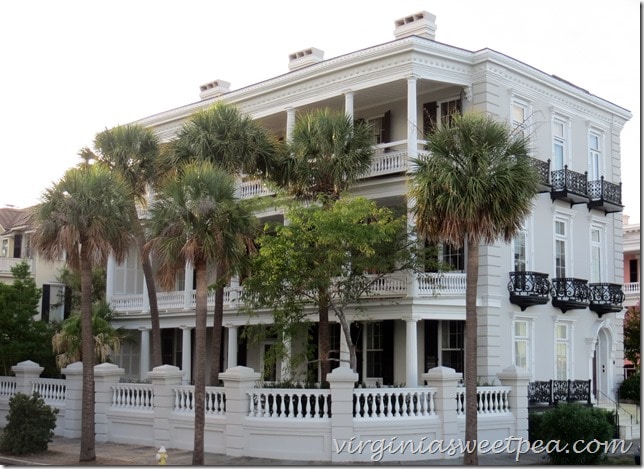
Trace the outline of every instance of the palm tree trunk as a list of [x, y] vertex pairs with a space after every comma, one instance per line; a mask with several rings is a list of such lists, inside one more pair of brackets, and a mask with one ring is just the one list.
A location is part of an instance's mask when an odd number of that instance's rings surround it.
[[327, 386], [327, 374], [330, 373], [330, 363], [328, 359], [330, 352], [330, 337], [328, 293], [325, 289], [319, 289], [319, 317], [318, 340], [318, 356], [320, 367], [321, 376], [320, 377], [321, 387]]
[[204, 465], [204, 440], [205, 418], [205, 383], [206, 361], [206, 340], [207, 318], [207, 289], [206, 264], [202, 261], [195, 262], [196, 284], [196, 299], [195, 314], [196, 318], [195, 329], [195, 344], [196, 352], [194, 385], [194, 443], [192, 465]]
[[222, 335], [223, 313], [224, 287], [223, 283], [220, 285], [220, 280], [223, 276], [223, 269], [217, 266], [216, 275], [216, 280], [218, 285], [215, 291], [215, 302], [213, 318], [213, 326], [211, 362], [210, 385], [213, 386], [218, 386], [218, 375], [220, 371], [221, 351]]
[[467, 448], [473, 451], [465, 451], [463, 465], [478, 465], [478, 455], [476, 449], [478, 438], [477, 403], [477, 314], [476, 306], [479, 260], [479, 241], [469, 241], [467, 244], [466, 303], [465, 346], [466, 353], [465, 358], [465, 401], [466, 405], [465, 412], [465, 437]]
[[132, 215], [133, 227], [138, 250], [141, 257], [141, 264], [146, 284], [150, 310], [151, 330], [151, 351], [152, 349], [151, 364], [153, 368], [163, 365], [162, 361], [161, 340], [160, 323], [158, 307], [156, 285], [154, 281], [153, 272], [150, 259], [146, 252], [145, 246], [146, 242], [144, 233], [135, 208], [134, 206]]
[[81, 441], [79, 463], [96, 461], [95, 444], [95, 413], [94, 352], [94, 340], [92, 328], [92, 268], [89, 253], [84, 252], [87, 248], [84, 243], [81, 247], [81, 269], [80, 273], [81, 287], [81, 340], [83, 372], [83, 379], [81, 417]]

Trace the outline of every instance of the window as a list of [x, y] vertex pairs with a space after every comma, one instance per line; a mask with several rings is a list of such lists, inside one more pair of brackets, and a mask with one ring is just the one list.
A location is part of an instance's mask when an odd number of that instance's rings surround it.
[[590, 283], [598, 283], [602, 281], [602, 269], [603, 265], [602, 260], [602, 243], [601, 230], [596, 227], [591, 227], [591, 262]]
[[555, 326], [555, 380], [564, 380], [569, 379], [570, 374], [569, 370], [570, 366], [570, 337], [569, 324], [561, 323], [557, 323]]
[[447, 264], [451, 267], [452, 271], [463, 272], [465, 271], [465, 256], [464, 247], [456, 247], [450, 244], [442, 244], [439, 248], [439, 258], [443, 263]]
[[8, 257], [9, 247], [9, 240], [5, 238], [5, 239], [2, 240], [2, 245], [0, 255], [0, 257]]
[[553, 156], [552, 160], [553, 164], [553, 170], [559, 170], [563, 169], [567, 159], [567, 124], [561, 119], [556, 118], [553, 122]]
[[527, 370], [530, 368], [530, 337], [529, 328], [530, 324], [525, 320], [515, 320], [513, 323], [513, 362], [515, 366], [521, 367]]
[[366, 322], [366, 334], [365, 338], [366, 342], [366, 353], [367, 363], [366, 378], [383, 377], [383, 372], [382, 366], [383, 360], [383, 339], [382, 322]]
[[530, 129], [529, 128], [528, 116], [529, 114], [529, 107], [528, 103], [522, 100], [513, 99], [511, 106], [511, 125], [512, 129], [516, 129], [524, 137], [528, 137]]
[[588, 180], [591, 181], [600, 180], [600, 165], [601, 159], [600, 140], [601, 142], [600, 136], [596, 133], [591, 131], [589, 134], [589, 139], [588, 143], [589, 149], [589, 161]]
[[385, 143], [383, 138], [384, 134], [384, 119], [383, 115], [378, 117], [367, 119], [367, 123], [371, 125], [373, 129], [375, 141], [376, 144]]
[[461, 114], [461, 102], [460, 98], [458, 99], [453, 99], [446, 101], [441, 102], [439, 106], [440, 116], [440, 121], [441, 125], [450, 125], [452, 122], [454, 114]]
[[567, 223], [562, 220], [555, 220], [555, 274], [554, 278], [562, 278], [566, 277], [567, 255]]
[[464, 321], [449, 321], [441, 321], [441, 365], [452, 368], [457, 372], [463, 372], [464, 368]]
[[527, 235], [526, 231], [522, 230], [515, 237], [513, 243], [513, 269], [515, 272], [526, 271], [527, 269], [527, 264], [526, 243]]
[[127, 257], [124, 262], [115, 267], [114, 288], [114, 294], [143, 294], [143, 273], [140, 265], [138, 253], [136, 249], [132, 248], [129, 252]]
[[629, 262], [629, 282], [633, 283], [638, 282], [639, 282], [639, 260], [637, 259], [630, 259]]

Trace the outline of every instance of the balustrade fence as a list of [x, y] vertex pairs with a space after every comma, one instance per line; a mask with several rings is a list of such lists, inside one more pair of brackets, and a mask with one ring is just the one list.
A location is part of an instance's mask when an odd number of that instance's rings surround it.
[[[205, 441], [206, 451], [236, 455], [299, 460], [369, 462], [369, 455], [338, 451], [343, 442], [360, 435], [370, 438], [401, 438], [401, 428], [406, 439], [422, 442], [430, 433], [443, 440], [463, 438], [464, 388], [458, 386], [462, 374], [441, 366], [421, 375], [426, 387], [355, 388], [359, 376], [346, 367], [339, 367], [327, 376], [331, 389], [281, 389], [261, 387], [260, 374], [247, 367], [234, 367], [219, 375], [224, 387], [206, 387], [206, 420]], [[96, 441], [125, 442], [159, 447], [192, 449], [195, 402], [194, 386], [181, 385], [182, 373], [178, 367], [163, 365], [148, 373], [151, 384], [120, 383], [124, 370], [112, 364], [100, 364], [94, 368], [95, 384]], [[14, 377], [0, 377], [0, 425], [6, 420], [10, 398], [17, 393], [39, 393], [48, 404], [58, 408], [56, 436], [80, 438], [82, 397], [82, 363], [75, 363], [62, 370], [65, 379], [46, 379], [38, 377], [44, 368], [28, 360], [13, 367]], [[477, 392], [480, 438], [498, 438], [498, 435], [527, 437], [527, 415], [515, 409], [527, 409], [527, 378], [522, 370], [511, 367], [498, 375], [504, 386], [479, 387]], [[388, 455], [391, 461], [448, 458], [447, 454], [403, 454]]]

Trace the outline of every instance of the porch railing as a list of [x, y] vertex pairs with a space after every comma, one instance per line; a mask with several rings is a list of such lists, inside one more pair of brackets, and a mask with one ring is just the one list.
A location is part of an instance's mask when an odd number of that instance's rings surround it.
[[[509, 396], [511, 388], [508, 386], [479, 386], [477, 389], [477, 415], [504, 414], [511, 413], [509, 402]], [[457, 401], [457, 415], [465, 415], [465, 388], [461, 387], [457, 389], [456, 399]]]
[[277, 419], [278, 418], [303, 419], [328, 419], [331, 415], [331, 394], [329, 390], [323, 389], [279, 389], [258, 389], [248, 392], [249, 398], [249, 417]]
[[466, 274], [458, 272], [439, 272], [437, 273], [427, 273], [419, 274], [417, 278], [419, 293], [421, 295], [429, 295], [433, 296], [442, 295], [464, 295], [466, 288]]
[[416, 417], [426, 417], [436, 415], [434, 400], [436, 390], [432, 388], [368, 388], [354, 390], [353, 415], [355, 419], [370, 419]]

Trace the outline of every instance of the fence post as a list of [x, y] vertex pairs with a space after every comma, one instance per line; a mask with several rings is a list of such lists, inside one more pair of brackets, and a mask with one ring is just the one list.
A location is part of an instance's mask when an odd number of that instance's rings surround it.
[[242, 366], [236, 366], [228, 369], [223, 373], [219, 374], [219, 377], [223, 382], [225, 390], [226, 406], [225, 415], [226, 419], [225, 440], [226, 454], [234, 457], [244, 456], [245, 449], [244, 432], [243, 426], [245, 419], [249, 412], [249, 401], [248, 390], [253, 388], [255, 384], [260, 378], [261, 374], [248, 367]]
[[350, 452], [340, 452], [336, 449], [343, 447], [343, 443], [348, 442], [354, 437], [353, 402], [355, 384], [358, 380], [358, 374], [348, 367], [336, 367], [331, 373], [327, 374], [327, 380], [330, 384], [331, 396], [331, 462], [352, 462], [353, 456]]
[[95, 397], [95, 435], [96, 441], [101, 442], [111, 441], [111, 434], [109, 434], [109, 425], [107, 414], [112, 404], [113, 394], [112, 386], [119, 382], [120, 378], [125, 372], [124, 368], [119, 368], [117, 365], [109, 363], [102, 363], [94, 367]]
[[38, 364], [30, 360], [26, 360], [11, 367], [11, 369], [14, 373], [16, 377], [16, 393], [26, 394], [28, 396], [32, 396], [33, 381], [38, 378], [44, 369]]
[[164, 446], [167, 448], [175, 447], [171, 444], [170, 437], [170, 433], [169, 418], [175, 404], [175, 395], [172, 387], [181, 385], [182, 376], [182, 372], [178, 367], [170, 365], [162, 365], [147, 373], [148, 380], [149, 378], [153, 386], [154, 414], [154, 426], [153, 430], [155, 445], [156, 447]]
[[502, 385], [512, 387], [508, 396], [511, 413], [512, 411], [516, 424], [516, 433], [512, 436], [520, 437], [528, 439], [528, 387], [530, 380], [530, 376], [525, 369], [513, 365], [504, 369], [497, 375]]
[[458, 440], [463, 437], [459, 433], [457, 418], [457, 386], [462, 377], [462, 373], [457, 372], [452, 368], [440, 366], [431, 369], [426, 373], [422, 373], [422, 379], [426, 381], [428, 386], [436, 389], [434, 400], [436, 412], [441, 422], [442, 435], [436, 436], [444, 441]]
[[65, 414], [63, 436], [67, 438], [80, 438], [82, 425], [82, 390], [83, 386], [82, 382], [83, 366], [82, 362], [75, 362], [62, 369], [61, 372], [65, 377], [66, 394], [65, 397]]

